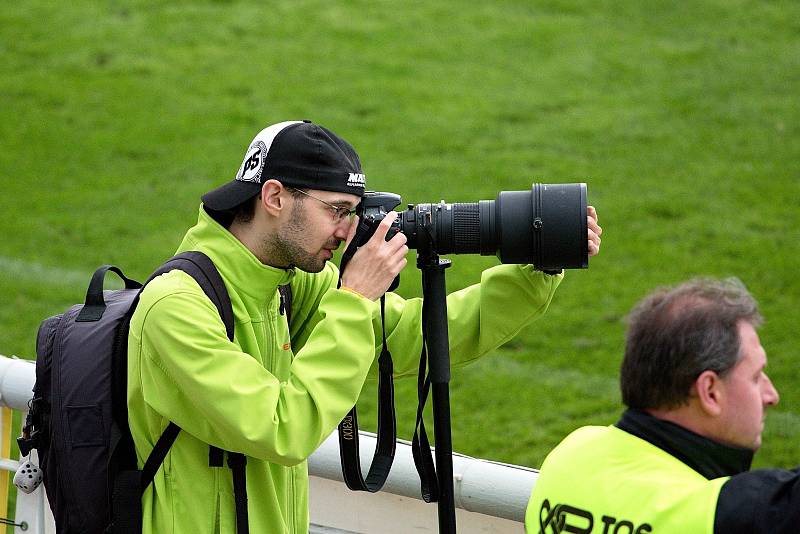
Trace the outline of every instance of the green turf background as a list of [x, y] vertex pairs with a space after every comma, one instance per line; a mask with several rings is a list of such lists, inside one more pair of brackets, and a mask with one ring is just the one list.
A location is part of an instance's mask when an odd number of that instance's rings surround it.
[[[571, 429], [587, 423], [611, 424], [621, 412], [616, 378], [622, 350], [625, 312], [650, 289], [698, 275], [739, 276], [759, 300], [767, 322], [760, 332], [782, 400], [769, 419], [757, 465], [795, 466], [800, 425], [797, 332], [800, 171], [800, 4], [793, 1], [551, 1], [435, 2], [75, 1], [63, 3], [28, 0], [0, 5], [0, 353], [32, 357], [37, 323], [81, 298], [90, 274], [99, 263], [113, 262], [140, 279], [172, 252], [196, 217], [199, 194], [233, 177], [249, 140], [267, 123], [307, 117], [333, 129], [358, 147], [371, 188], [396, 192], [407, 202], [468, 201], [493, 198], [499, 190], [527, 189], [532, 182], [586, 182], [604, 228], [603, 251], [587, 271], [569, 272], [545, 318], [494, 354], [452, 376], [453, 446], [468, 454], [533, 466]], [[479, 271], [497, 260], [458, 255], [448, 273], [448, 286], [458, 288], [478, 280]], [[414, 380], [398, 384], [399, 432], [407, 438], [413, 426]], [[374, 425], [374, 393], [370, 385], [360, 404], [364, 427]], [[419, 272], [411, 266], [403, 275], [402, 294], [419, 294]]]

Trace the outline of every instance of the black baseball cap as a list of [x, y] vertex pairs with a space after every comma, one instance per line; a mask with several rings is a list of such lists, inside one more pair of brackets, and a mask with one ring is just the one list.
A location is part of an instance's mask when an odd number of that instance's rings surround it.
[[280, 122], [269, 126], [258, 133], [250, 144], [235, 179], [203, 195], [201, 199], [207, 208], [217, 211], [229, 210], [260, 193], [263, 182], [274, 178], [287, 186], [349, 193], [361, 197], [365, 189], [365, 176], [362, 171], [359, 157], [350, 144], [329, 130], [309, 120]]

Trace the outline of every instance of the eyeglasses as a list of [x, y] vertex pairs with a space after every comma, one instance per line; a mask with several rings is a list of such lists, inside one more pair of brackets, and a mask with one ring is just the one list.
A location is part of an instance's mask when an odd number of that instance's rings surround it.
[[317, 197], [299, 189], [291, 187], [287, 187], [287, 188], [309, 197], [320, 202], [332, 210], [333, 218], [332, 223], [337, 224], [347, 219], [352, 220], [356, 213], [356, 210], [347, 207], [334, 205]]

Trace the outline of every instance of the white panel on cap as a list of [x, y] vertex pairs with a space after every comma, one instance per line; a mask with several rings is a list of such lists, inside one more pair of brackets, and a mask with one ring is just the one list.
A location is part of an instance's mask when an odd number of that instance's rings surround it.
[[247, 182], [261, 183], [260, 178], [271, 145], [277, 135], [285, 128], [291, 125], [300, 123], [303, 121], [284, 121], [267, 127], [257, 134], [249, 146], [242, 163], [236, 175], [236, 180]]
[[278, 133], [290, 125], [300, 123], [303, 121], [286, 121], [274, 124], [267, 127], [257, 134], [250, 146], [258, 141], [264, 142], [268, 154], [271, 145]]

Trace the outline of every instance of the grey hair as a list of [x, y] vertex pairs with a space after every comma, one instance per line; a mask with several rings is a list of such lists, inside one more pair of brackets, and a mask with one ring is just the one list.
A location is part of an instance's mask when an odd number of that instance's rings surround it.
[[736, 278], [723, 279], [697, 278], [674, 287], [659, 288], [639, 302], [629, 314], [625, 353], [621, 368], [620, 381], [623, 402], [630, 408], [642, 409], [672, 408], [685, 404], [688, 400], [692, 384], [703, 371], [712, 370], [722, 377], [735, 366], [741, 356], [738, 326], [742, 320], [758, 328], [763, 321], [757, 303], [741, 281]]

